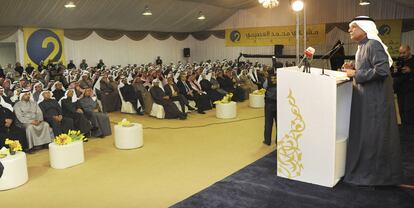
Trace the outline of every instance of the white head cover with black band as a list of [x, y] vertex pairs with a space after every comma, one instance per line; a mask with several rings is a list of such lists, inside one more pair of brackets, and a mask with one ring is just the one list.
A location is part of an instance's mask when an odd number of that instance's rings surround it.
[[45, 99], [43, 95], [45, 92], [49, 92], [50, 94], [50, 99], [55, 99], [53, 96], [52, 98], [53, 94], [52, 92], [48, 90], [45, 90], [41, 92], [39, 96], [38, 102], [37, 103], [39, 104], [45, 100]]
[[[3, 98], [4, 97], [0, 96], [0, 105], [3, 106], [3, 107], [8, 109], [13, 112], [13, 108], [11, 104], [7, 103]], [[4, 88], [0, 86], [0, 91], [4, 91]]]
[[[388, 47], [383, 43], [378, 34], [379, 34], [377, 27], [374, 20], [371, 18], [367, 16], [359, 16], [355, 18], [354, 18], [349, 25], [350, 27], [354, 24], [357, 24], [363, 31], [367, 33], [367, 38], [370, 39], [379, 41], [382, 45], [389, 59], [389, 63], [390, 67], [392, 66], [393, 62], [392, 58], [389, 53], [388, 51]], [[360, 47], [358, 45], [358, 49], [356, 53], [357, 55], [359, 52]]]
[[19, 95], [19, 100], [21, 101], [23, 96], [28, 93], [30, 95], [30, 99], [28, 100], [33, 101], [34, 101], [33, 95], [32, 94], [30, 90], [25, 89], [21, 91]]

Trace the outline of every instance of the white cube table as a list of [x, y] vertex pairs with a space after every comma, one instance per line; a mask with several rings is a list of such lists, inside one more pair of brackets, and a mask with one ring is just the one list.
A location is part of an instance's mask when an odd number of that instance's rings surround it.
[[116, 125], [114, 126], [115, 134], [115, 146], [119, 149], [133, 149], [138, 148], [143, 146], [143, 127], [142, 125], [137, 123], [133, 123], [133, 126], [129, 127], [124, 127], [120, 125]]
[[80, 164], [84, 162], [84, 154], [83, 141], [76, 141], [69, 144], [64, 145], [60, 145], [53, 143], [53, 142], [49, 144], [49, 154], [50, 164], [52, 168], [59, 169], [63, 169], [74, 166]]
[[235, 118], [237, 115], [237, 107], [236, 102], [230, 101], [232, 102], [220, 104], [216, 104], [216, 117], [219, 118], [224, 119], [228, 119]]
[[28, 181], [28, 174], [26, 156], [24, 152], [16, 152], [16, 154], [14, 155], [10, 155], [4, 158], [0, 159], [0, 160], [4, 167], [3, 175], [0, 179], [0, 190], [6, 190], [14, 188], [20, 186], [24, 184]]
[[264, 99], [265, 95], [260, 95], [252, 94], [253, 93], [249, 94], [249, 106], [253, 108], [264, 108], [264, 103], [265, 105]]

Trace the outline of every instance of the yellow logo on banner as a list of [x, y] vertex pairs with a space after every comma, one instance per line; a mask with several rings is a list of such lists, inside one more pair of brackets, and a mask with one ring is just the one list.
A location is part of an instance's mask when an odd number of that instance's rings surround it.
[[64, 31], [60, 29], [50, 29], [28, 28], [24, 28], [23, 31], [24, 35], [25, 47], [24, 59], [26, 64], [31, 63], [32, 66], [36, 68], [40, 62], [40, 61], [44, 61], [45, 65], [48, 61], [57, 62], [61, 61], [65, 63], [64, 46]]
[[[226, 42], [226, 46], [261, 46], [284, 45], [296, 45], [296, 26], [278, 26], [276, 27], [271, 27], [249, 28], [231, 29], [227, 29], [225, 35]], [[316, 25], [307, 25], [307, 44], [312, 45], [324, 44], [326, 37], [325, 28], [325, 24], [320, 24]], [[301, 37], [303, 34], [303, 28], [302, 26], [300, 33]]]
[[402, 20], [379, 20], [381, 21], [376, 21], [376, 23], [379, 33], [379, 35], [381, 39], [388, 48], [389, 54], [393, 57], [399, 56], [399, 48], [401, 44], [402, 24]]

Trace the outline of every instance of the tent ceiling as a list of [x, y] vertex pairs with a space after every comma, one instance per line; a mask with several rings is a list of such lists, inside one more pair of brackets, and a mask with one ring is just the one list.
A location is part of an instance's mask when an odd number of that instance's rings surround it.
[[[0, 11], [0, 26], [30, 26], [60, 28], [109, 29], [150, 31], [183, 32], [188, 32], [208, 30], [219, 24], [225, 20], [240, 9], [249, 8], [259, 5], [257, 0], [73, 0], [77, 6], [75, 9], [65, 9], [64, 4], [68, 1], [64, 0], [0, 0], [1, 4]], [[148, 5], [153, 14], [152, 16], [142, 16], [145, 5]], [[201, 21], [196, 19], [200, 10], [208, 19]]]
[[[63, 7], [67, 0], [0, 0], [0, 26], [28, 26], [54, 28], [75, 29], [113, 29], [122, 30], [145, 31], [186, 32], [202, 31], [211, 29], [224, 21], [240, 9], [244, 9], [254, 7], [259, 5], [258, 0], [72, 0], [78, 6], [74, 9], [67, 9]], [[414, 8], [414, 0], [393, 0], [403, 5]], [[148, 5], [154, 15], [151, 16], [142, 16], [145, 5]], [[195, 19], [201, 10], [207, 19], [203, 21]]]

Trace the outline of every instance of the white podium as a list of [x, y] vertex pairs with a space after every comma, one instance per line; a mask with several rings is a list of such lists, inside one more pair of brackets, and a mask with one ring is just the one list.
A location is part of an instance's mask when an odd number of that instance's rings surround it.
[[133, 122], [133, 126], [129, 127], [124, 127], [119, 125], [115, 125], [114, 127], [115, 133], [115, 146], [119, 149], [133, 149], [138, 148], [143, 146], [143, 128], [142, 124], [134, 123]]
[[0, 160], [4, 167], [3, 175], [0, 179], [0, 190], [6, 190], [14, 188], [20, 186], [24, 184], [28, 181], [28, 172], [27, 165], [26, 156], [24, 152], [16, 152], [16, 154], [14, 155], [10, 155], [4, 158], [0, 159]]
[[340, 72], [325, 70], [325, 75], [321, 75], [322, 69], [312, 68], [310, 73], [304, 73], [296, 67], [278, 69], [277, 74], [277, 133], [278, 137], [277, 142], [277, 176], [328, 187], [333, 187], [340, 179], [344, 175], [347, 143], [350, 119], [350, 113], [352, 97], [352, 82], [346, 80], [346, 73]]

